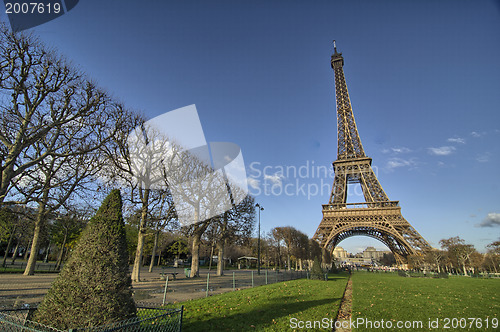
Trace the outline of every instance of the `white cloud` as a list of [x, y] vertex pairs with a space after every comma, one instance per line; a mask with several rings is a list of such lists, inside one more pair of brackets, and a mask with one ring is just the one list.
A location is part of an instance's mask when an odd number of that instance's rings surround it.
[[430, 154], [441, 156], [444, 156], [452, 154], [455, 150], [455, 147], [451, 146], [444, 146], [440, 147], [432, 147], [428, 148]]
[[471, 136], [476, 137], [476, 138], [482, 136], [482, 134], [474, 131], [472, 133], [471, 131]]
[[456, 143], [465, 144], [465, 139], [461, 138], [448, 138], [447, 141], [452, 143]]
[[254, 189], [259, 189], [260, 187], [260, 181], [254, 178], [248, 177], [247, 179], [247, 183], [250, 184], [248, 185]]
[[412, 151], [412, 150], [406, 147], [393, 147], [391, 148], [384, 148], [381, 152], [385, 154], [390, 153], [398, 154], [401, 153], [408, 153]]
[[389, 159], [386, 165], [386, 167], [388, 170], [392, 170], [396, 168], [403, 167], [411, 167], [416, 165], [416, 163], [414, 159], [408, 159], [396, 158], [393, 158]]
[[480, 223], [475, 226], [479, 227], [500, 227], [500, 213], [489, 213], [484, 220]]
[[284, 176], [280, 173], [276, 173], [272, 175], [264, 174], [264, 181], [269, 180], [273, 185], [280, 186], [282, 185], [282, 181], [284, 178]]
[[395, 153], [408, 153], [412, 151], [408, 148], [404, 147], [394, 147], [396, 148], [391, 148], [391, 150]]

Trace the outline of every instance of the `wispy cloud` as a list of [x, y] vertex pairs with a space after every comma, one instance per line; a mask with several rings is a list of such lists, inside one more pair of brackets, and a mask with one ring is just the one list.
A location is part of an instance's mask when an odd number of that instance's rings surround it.
[[484, 133], [479, 133], [475, 131], [472, 131], [470, 135], [473, 137], [477, 138], [482, 136]]
[[250, 177], [248, 177], [247, 180], [247, 182], [251, 188], [255, 189], [259, 189], [260, 187], [260, 181], [254, 178]]
[[396, 154], [407, 153], [411, 152], [412, 150], [406, 147], [394, 147], [390, 148], [386, 148], [382, 150], [382, 153], [392, 153]]
[[428, 148], [429, 153], [433, 155], [444, 156], [452, 154], [456, 149], [452, 146], [443, 146], [441, 147], [432, 147]]
[[475, 226], [479, 227], [500, 227], [500, 213], [489, 213], [484, 220], [480, 223]]
[[461, 138], [448, 138], [447, 141], [453, 143], [465, 144], [465, 139]]
[[476, 161], [481, 162], [479, 163], [484, 163], [489, 161], [490, 159], [491, 154], [487, 152], [486, 153], [480, 154], [476, 156]]
[[272, 175], [264, 174], [264, 181], [269, 181], [271, 182], [273, 186], [280, 186], [282, 185], [282, 181], [284, 178], [283, 174], [279, 173], [276, 173]]
[[412, 159], [393, 158], [389, 159], [386, 165], [386, 169], [388, 169], [390, 171], [394, 170], [395, 168], [406, 167], [413, 167], [417, 164], [416, 163], [414, 159]]
[[404, 147], [394, 147], [390, 149], [395, 153], [407, 153], [411, 152], [411, 149]]

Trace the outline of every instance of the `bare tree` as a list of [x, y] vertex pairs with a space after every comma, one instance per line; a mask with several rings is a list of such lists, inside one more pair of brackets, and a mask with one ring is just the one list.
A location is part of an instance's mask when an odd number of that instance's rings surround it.
[[442, 265], [444, 261], [446, 256], [446, 252], [443, 251], [438, 249], [434, 249], [426, 253], [424, 258], [425, 262], [435, 266], [437, 269], [438, 273], [441, 273], [441, 265]]
[[[12, 33], [2, 24], [0, 30], [0, 108], [1, 112], [0, 123], [0, 170], [1, 174], [0, 191], [0, 202], [4, 202], [9, 192], [13, 187], [13, 180], [25, 173], [50, 156], [64, 157], [61, 149], [67, 145], [69, 140], [79, 145], [72, 144], [73, 152], [65, 151], [65, 156], [82, 154], [99, 148], [99, 142], [103, 143], [114, 133], [109, 125], [116, 113], [109, 110], [110, 99], [92, 83], [87, 80], [80, 72], [69, 66], [65, 60], [49, 51], [33, 37], [22, 34]], [[43, 149], [37, 149], [33, 146], [42, 139], [44, 142]]]
[[162, 190], [157, 190], [152, 192], [152, 194], [157, 196], [157, 198], [153, 200], [155, 203], [150, 209], [150, 219], [154, 233], [154, 242], [152, 250], [151, 260], [149, 268], [149, 272], [152, 272], [155, 261], [156, 252], [159, 245], [159, 237], [161, 232], [166, 229], [170, 222], [176, 218], [176, 213], [174, 204], [172, 196], [168, 189], [164, 189]]
[[61, 207], [78, 190], [85, 186], [84, 182], [96, 174], [101, 159], [98, 155], [101, 147], [108, 142], [124, 119], [121, 106], [111, 101], [109, 97], [63, 59], [50, 52], [34, 38], [23, 34], [10, 33], [5, 26], [0, 26], [0, 105], [2, 113], [0, 131], [0, 169], [1, 173], [0, 194], [0, 202], [3, 203], [9, 194], [16, 203], [36, 202], [38, 209], [31, 249], [31, 255], [25, 271], [25, 276], [33, 274], [40, 243], [40, 235], [46, 223], [47, 216]]
[[304, 240], [308, 236], [291, 226], [284, 227], [275, 227], [272, 231], [273, 236], [279, 241], [283, 241], [286, 247], [287, 261], [287, 266], [290, 271], [291, 268], [291, 258], [294, 253], [298, 256], [302, 256], [302, 253], [307, 251], [307, 247], [308, 243]]
[[457, 236], [447, 239], [443, 239], [438, 242], [441, 244], [441, 247], [448, 251], [447, 252], [451, 262], [457, 269], [461, 268], [464, 274], [467, 274], [467, 264], [471, 262], [469, 262], [470, 255], [476, 251], [473, 245], [466, 244], [464, 240]]
[[190, 238], [192, 247], [191, 252], [192, 256], [191, 271], [190, 277], [195, 277], [199, 275], [199, 252], [202, 236], [211, 223], [215, 222], [223, 216], [216, 214], [218, 212], [230, 209], [229, 196], [227, 189], [227, 180], [221, 172], [217, 172], [208, 164], [201, 159], [187, 151], [179, 154], [180, 159], [176, 173], [177, 182], [171, 185], [174, 196], [182, 197], [181, 201], [176, 202], [176, 210], [181, 219], [188, 221], [188, 225], [184, 226]]
[[[160, 195], [156, 195], [156, 199], [153, 198], [152, 190], [165, 190], [169, 187], [165, 177], [165, 170], [171, 168], [178, 150], [173, 143], [162, 133], [145, 122], [143, 118], [137, 115], [131, 118], [129, 122], [115, 136], [114, 144], [106, 152], [109, 165], [108, 171], [109, 183], [125, 185], [128, 195], [128, 200], [134, 205], [140, 205], [140, 211], [137, 244], [131, 277], [133, 282], [139, 282], [146, 234], [149, 228], [148, 223], [151, 216], [150, 209], [157, 202], [161, 202]], [[167, 209], [174, 206], [167, 204]]]
[[229, 210], [223, 213], [222, 216], [216, 219], [212, 226], [215, 230], [216, 238], [217, 239], [216, 244], [218, 256], [217, 271], [217, 275], [223, 275], [225, 255], [224, 251], [228, 241], [241, 244], [250, 237], [250, 235], [253, 229], [255, 216], [255, 199], [249, 195], [239, 203], [235, 205]]
[[496, 272], [497, 274], [500, 267], [500, 241], [495, 241], [487, 245], [488, 250], [485, 256], [484, 263], [483, 263], [488, 270]]
[[19, 226], [18, 223], [19, 219], [12, 209], [7, 207], [3, 207], [5, 208], [0, 208], [0, 243], [4, 240], [8, 239], [7, 245], [5, 251], [4, 257], [3, 258], [2, 267], [5, 267], [6, 261], [12, 245], [15, 238], [16, 232]]
[[308, 258], [309, 244], [309, 240], [308, 236], [304, 233], [298, 231], [296, 237], [296, 245], [294, 249], [293, 250], [293, 255], [295, 256], [296, 260], [296, 270], [303, 270], [303, 261], [307, 259]]
[[483, 266], [485, 255], [476, 251], [475, 251], [470, 254], [469, 259], [470, 266], [473, 268], [473, 272], [474, 274], [478, 274]]
[[54, 223], [51, 228], [51, 239], [54, 244], [59, 245], [59, 250], [58, 257], [56, 263], [56, 270], [60, 269], [65, 254], [68, 250], [67, 245], [76, 239], [83, 229], [86, 223], [86, 220], [83, 213], [79, 213], [73, 209], [68, 211], [64, 214], [59, 214], [55, 219]]

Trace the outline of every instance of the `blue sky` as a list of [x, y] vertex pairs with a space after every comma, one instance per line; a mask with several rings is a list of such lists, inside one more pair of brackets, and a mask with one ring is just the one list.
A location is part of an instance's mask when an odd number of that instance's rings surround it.
[[[66, 15], [31, 30], [44, 42], [66, 56], [116, 98], [150, 118], [187, 105], [196, 104], [207, 140], [233, 142], [241, 147], [256, 200], [266, 209], [261, 213], [262, 229], [266, 232], [276, 226], [291, 225], [312, 236], [321, 220], [321, 205], [328, 202], [333, 177], [323, 171], [337, 158], [336, 117], [333, 72], [330, 66], [333, 38], [345, 59], [344, 69], [358, 128], [366, 154], [371, 157], [380, 182], [391, 200], [399, 200], [404, 217], [436, 248], [440, 239], [460, 236], [480, 250], [500, 237], [500, 61], [500, 5], [498, 1], [154, 1], [89, 1], [82, 1]], [[356, 252], [370, 245], [382, 249], [383, 244], [365, 237], [353, 237], [339, 244], [349, 251]], [[362, 201], [362, 196], [352, 195], [350, 201]]]

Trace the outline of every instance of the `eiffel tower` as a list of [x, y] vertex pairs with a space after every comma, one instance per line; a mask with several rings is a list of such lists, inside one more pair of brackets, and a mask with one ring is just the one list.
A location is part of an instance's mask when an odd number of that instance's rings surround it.
[[[331, 58], [331, 65], [334, 71], [337, 109], [338, 143], [338, 156], [333, 165], [335, 175], [331, 193], [329, 203], [322, 206], [323, 218], [313, 238], [318, 241], [323, 248], [332, 252], [341, 241], [352, 236], [363, 235], [377, 239], [386, 245], [393, 253], [398, 264], [405, 264], [409, 255], [418, 255], [431, 249], [431, 247], [423, 237], [418, 233], [402, 215], [398, 201], [390, 201], [379, 182], [371, 166], [372, 159], [366, 156], [357, 129], [349, 97], [343, 69], [344, 61], [342, 53], [338, 53], [334, 40], [334, 53]], [[359, 183], [365, 199], [363, 203], [347, 203], [347, 192], [348, 184]]]

